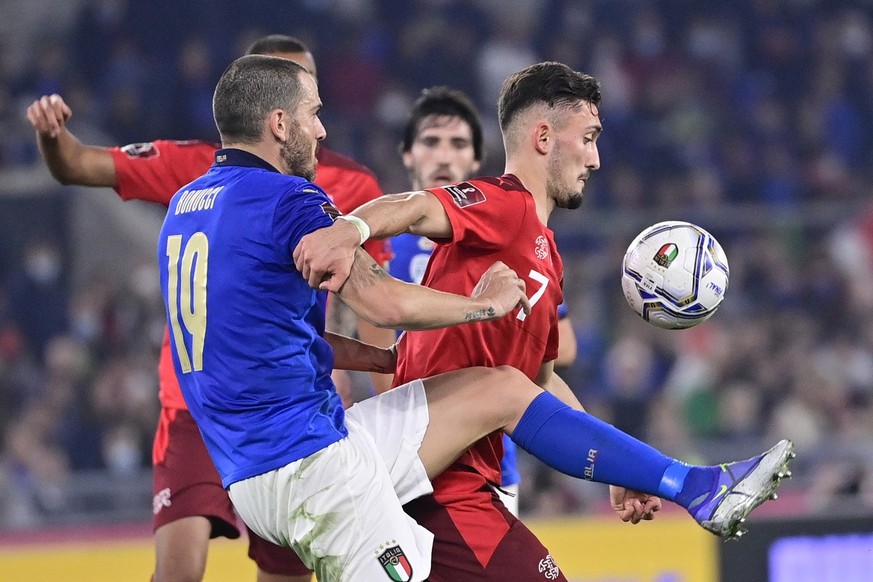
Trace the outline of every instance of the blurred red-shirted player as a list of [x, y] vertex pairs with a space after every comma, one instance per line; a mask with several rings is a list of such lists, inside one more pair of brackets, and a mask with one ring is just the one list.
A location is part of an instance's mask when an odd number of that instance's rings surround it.
[[[153, 503], [156, 552], [155, 581], [202, 579], [209, 538], [223, 536], [236, 539], [240, 535], [234, 511], [183, 398], [173, 367], [166, 330], [159, 360], [159, 394], [161, 413], [153, 447], [154, 495]], [[40, 149], [51, 172], [61, 183], [113, 187], [122, 199], [149, 201], [166, 206], [177, 190], [204, 173], [212, 164], [217, 145], [198, 141], [177, 141], [163, 140], [111, 148], [85, 146], [64, 125], [72, 112], [59, 95], [50, 95], [37, 100], [28, 108], [27, 116], [36, 129]], [[345, 213], [383, 194], [371, 170], [348, 158], [322, 147], [318, 153], [316, 183], [332, 196], [337, 207]], [[258, 565], [258, 582], [298, 582], [311, 580], [311, 574], [292, 550], [265, 541], [249, 531], [249, 555]], [[281, 35], [271, 35], [256, 41], [246, 53], [273, 55], [293, 60], [315, 74], [315, 63], [309, 50], [297, 39]], [[388, 345], [393, 341], [393, 331], [375, 328], [359, 321], [359, 333], [364, 341]], [[375, 239], [364, 246], [378, 263], [384, 265], [390, 258], [389, 245]]]

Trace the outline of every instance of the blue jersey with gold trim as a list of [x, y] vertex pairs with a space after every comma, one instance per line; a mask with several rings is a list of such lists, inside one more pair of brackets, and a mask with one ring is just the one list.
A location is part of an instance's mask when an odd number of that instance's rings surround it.
[[171, 200], [158, 242], [161, 285], [168, 317], [174, 364], [186, 403], [199, 427], [225, 488], [234, 482], [279, 468], [322, 449], [346, 435], [342, 402], [329, 376], [334, 362], [332, 349], [323, 337], [326, 294], [312, 290], [295, 267], [291, 253], [302, 236], [331, 224], [337, 212], [321, 188], [301, 178], [282, 174], [260, 158], [240, 150], [226, 149], [216, 152], [216, 162], [205, 175], [182, 188]]

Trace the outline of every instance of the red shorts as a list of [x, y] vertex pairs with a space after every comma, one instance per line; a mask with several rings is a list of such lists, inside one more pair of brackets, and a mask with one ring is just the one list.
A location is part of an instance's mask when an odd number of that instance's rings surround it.
[[[240, 537], [237, 517], [226, 490], [222, 487], [220, 478], [209, 455], [195, 422], [187, 410], [162, 408], [153, 448], [153, 495], [154, 529], [186, 517], [199, 516], [207, 517], [212, 525], [211, 538], [223, 536], [233, 539]], [[310, 572], [292, 550], [267, 542], [249, 531], [249, 555], [264, 572], [282, 575], [301, 575]]]
[[527, 527], [507, 510], [491, 487], [486, 484], [482, 489], [448, 500], [439, 501], [432, 495], [417, 499], [404, 506], [406, 512], [435, 535], [433, 550], [432, 567], [428, 582], [520, 582], [567, 581], [546, 548]]

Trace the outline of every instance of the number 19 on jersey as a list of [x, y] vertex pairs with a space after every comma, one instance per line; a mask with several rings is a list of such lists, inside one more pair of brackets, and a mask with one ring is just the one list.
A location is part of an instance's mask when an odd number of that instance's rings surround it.
[[[196, 232], [183, 247], [183, 235], [172, 235], [167, 238], [168, 274], [168, 288], [167, 299], [170, 325], [177, 353], [183, 374], [202, 370], [204, 345], [207, 319], [207, 303], [206, 299], [208, 256], [208, 239], [204, 233]], [[191, 339], [191, 352], [190, 356], [186, 345], [186, 333]]]

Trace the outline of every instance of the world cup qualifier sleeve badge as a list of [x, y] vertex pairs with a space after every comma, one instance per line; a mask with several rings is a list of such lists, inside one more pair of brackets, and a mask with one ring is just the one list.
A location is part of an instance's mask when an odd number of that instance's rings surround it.
[[402, 549], [398, 546], [392, 546], [384, 551], [378, 556], [378, 560], [388, 576], [390, 580], [397, 582], [407, 582], [411, 579], [413, 571], [409, 562]]

